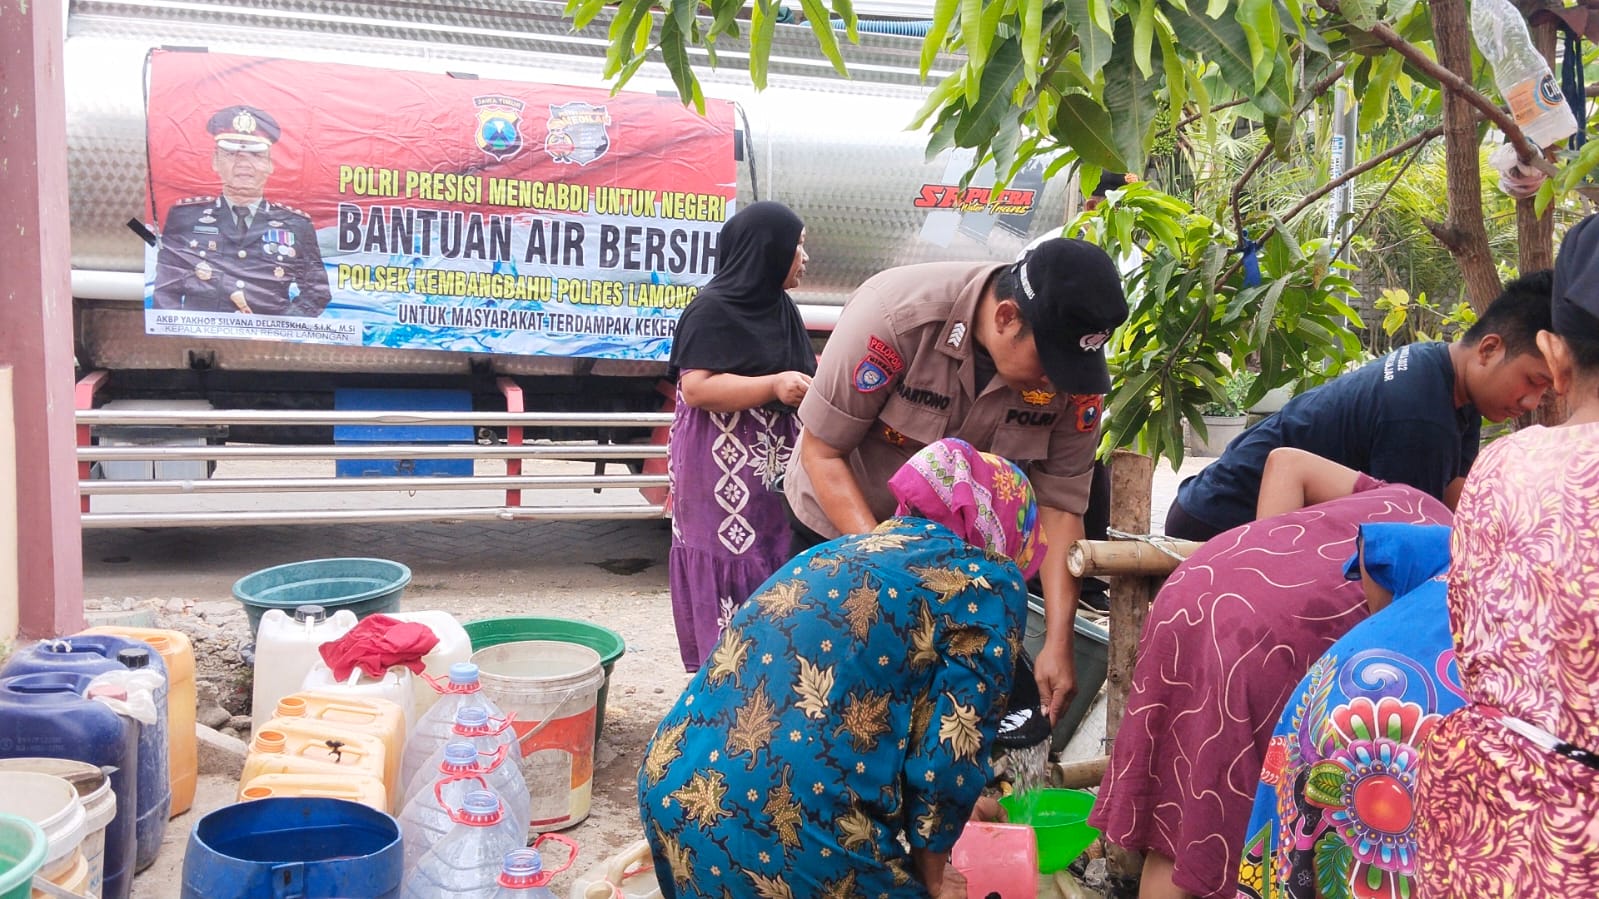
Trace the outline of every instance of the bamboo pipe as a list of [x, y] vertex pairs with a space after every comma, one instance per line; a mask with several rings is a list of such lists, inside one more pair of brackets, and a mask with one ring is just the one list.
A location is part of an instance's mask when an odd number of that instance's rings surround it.
[[1059, 762], [1052, 765], [1051, 778], [1055, 786], [1074, 789], [1090, 788], [1099, 786], [1108, 768], [1108, 755], [1099, 757], [1071, 762]]
[[1156, 538], [1160, 542], [1158, 547], [1142, 541], [1129, 540], [1109, 541], [1078, 540], [1068, 550], [1067, 564], [1072, 574], [1077, 577], [1102, 576], [1146, 576], [1163, 577], [1171, 573], [1181, 561], [1161, 550], [1166, 549], [1185, 559], [1203, 544], [1197, 542]]

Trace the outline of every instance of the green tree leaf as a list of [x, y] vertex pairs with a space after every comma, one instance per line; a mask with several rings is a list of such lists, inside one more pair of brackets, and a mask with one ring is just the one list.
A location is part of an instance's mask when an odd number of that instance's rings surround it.
[[924, 37], [920, 58], [920, 75], [925, 80], [937, 55], [943, 48], [948, 37], [949, 29], [959, 8], [959, 0], [936, 0], [928, 31]]
[[997, 46], [989, 63], [983, 70], [979, 102], [974, 105], [969, 104], [955, 133], [956, 144], [965, 147], [976, 147], [992, 138], [1007, 110], [1014, 106], [1011, 96], [1022, 76], [1022, 61], [1019, 43], [1015, 38], [1008, 38]]
[[[1144, 76], [1132, 58], [1131, 22], [1124, 18], [1118, 19], [1112, 56], [1105, 70], [1104, 107], [1112, 117], [1112, 136], [1117, 153], [1132, 171], [1141, 171], [1144, 165], [1146, 140], [1159, 109], [1155, 93], [1154, 78]], [[1163, 67], [1150, 60], [1157, 76], [1163, 74]]]
[[819, 47], [825, 56], [833, 65], [836, 72], [844, 77], [850, 77], [843, 60], [828, 10], [821, 0], [801, 0], [807, 23], [817, 39]]
[[1065, 4], [1064, 15], [1078, 40], [1077, 57], [1080, 61], [1082, 70], [1089, 75], [1097, 75], [1109, 61], [1113, 48], [1113, 41], [1107, 20], [1103, 30], [1093, 16], [1095, 0], [1084, 3], [1072, 2]]
[[1062, 96], [1056, 118], [1054, 132], [1056, 139], [1075, 150], [1079, 158], [1102, 169], [1112, 171], [1126, 171], [1129, 167], [1111, 140], [1113, 126], [1110, 113], [1085, 94], [1076, 93]]

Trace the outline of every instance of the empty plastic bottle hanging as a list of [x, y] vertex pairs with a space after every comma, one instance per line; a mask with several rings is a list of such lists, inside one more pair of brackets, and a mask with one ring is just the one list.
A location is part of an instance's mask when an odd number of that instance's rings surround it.
[[[450, 812], [455, 825], [448, 834], [424, 854], [414, 870], [406, 873], [402, 891], [402, 899], [467, 899], [471, 897], [490, 897], [498, 887], [498, 878], [504, 854], [524, 845], [525, 830], [514, 826], [508, 827], [500, 799], [490, 791], [478, 790], [467, 793], [459, 812]], [[446, 784], [441, 782], [437, 788], [441, 794]]]
[[547, 886], [555, 874], [559, 873], [572, 865], [576, 858], [577, 850], [576, 844], [559, 835], [547, 834], [540, 837], [539, 844], [551, 839], [567, 844], [572, 854], [561, 868], [545, 869], [539, 850], [531, 848], [515, 849], [504, 856], [497, 881], [497, 889], [488, 895], [486, 899], [556, 899], [555, 895]]
[[435, 784], [441, 788], [421, 791], [406, 803], [399, 817], [402, 832], [404, 853], [402, 870], [410, 872], [425, 853], [440, 841], [455, 826], [449, 810], [462, 806], [466, 793], [486, 788], [485, 783], [477, 773], [477, 749], [465, 741], [447, 744], [445, 748], [445, 759]]
[[[525, 794], [527, 790], [526, 780], [520, 774], [521, 755], [509, 719], [491, 720], [483, 708], [469, 706], [458, 709], [447, 742], [462, 740], [472, 743], [479, 751], [483, 766], [488, 769], [491, 757], [503, 750], [509, 761], [509, 768], [517, 772], [520, 789]], [[405, 783], [401, 793], [407, 801], [419, 791], [430, 787], [437, 778], [438, 767], [442, 763], [445, 743], [441, 743]]]
[[1577, 131], [1576, 121], [1545, 59], [1532, 43], [1525, 18], [1509, 0], [1471, 0], [1471, 27], [1479, 50], [1491, 65], [1497, 85], [1518, 125], [1533, 144], [1547, 148]]
[[457, 711], [464, 707], [482, 707], [489, 718], [504, 718], [503, 711], [482, 692], [478, 666], [468, 662], [451, 664], [447, 680], [427, 679], [441, 696], [416, 723], [408, 734], [401, 767], [401, 783], [408, 785], [430, 757], [434, 756], [445, 743], [454, 738], [452, 731]]

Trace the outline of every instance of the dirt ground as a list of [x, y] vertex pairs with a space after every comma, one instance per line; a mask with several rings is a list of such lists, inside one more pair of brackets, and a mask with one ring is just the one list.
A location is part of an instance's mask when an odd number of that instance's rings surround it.
[[[511, 615], [561, 616], [591, 620], [616, 630], [626, 639], [627, 651], [613, 669], [603, 736], [596, 755], [592, 810], [589, 819], [563, 833], [581, 846], [577, 864], [552, 882], [557, 895], [565, 896], [574, 875], [641, 837], [634, 795], [638, 761], [656, 725], [688, 680], [678, 659], [667, 587], [668, 524], [658, 521], [276, 527], [88, 531], [83, 540], [87, 607], [155, 609], [162, 616], [180, 616], [230, 598], [232, 581], [255, 570], [287, 562], [328, 556], [378, 556], [402, 561], [413, 569], [413, 580], [402, 601], [405, 609], [443, 609], [463, 621]], [[201, 814], [231, 801], [234, 783], [225, 778], [206, 778], [196, 809], [172, 821], [159, 862], [136, 879], [134, 897], [161, 899], [175, 895], [180, 884], [183, 844]], [[545, 864], [559, 865], [561, 853], [556, 849]]]

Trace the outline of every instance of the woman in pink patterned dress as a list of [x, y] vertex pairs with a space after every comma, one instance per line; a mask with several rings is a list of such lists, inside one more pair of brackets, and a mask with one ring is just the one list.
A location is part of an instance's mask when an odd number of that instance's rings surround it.
[[676, 408], [671, 433], [668, 465], [673, 496], [673, 537], [669, 557], [669, 576], [674, 616], [682, 661], [688, 672], [698, 671], [736, 607], [789, 557], [789, 531], [780, 483], [799, 427], [794, 411], [807, 393], [816, 358], [799, 311], [786, 291], [798, 285], [806, 264], [803, 221], [783, 204], [767, 201], [750, 204], [728, 219], [719, 234], [717, 273], [686, 307], [675, 332], [670, 362], [677, 381]]
[[1460, 497], [1448, 593], [1458, 666], [1468, 705], [1444, 718], [1424, 745], [1425, 760], [1418, 788], [1418, 852], [1427, 899], [1585, 897], [1599, 893], [1599, 684], [1599, 219], [1589, 217], [1568, 232], [1557, 260], [1553, 301], [1553, 332], [1540, 332], [1538, 339], [1568, 416], [1560, 427], [1530, 427], [1485, 447]]

